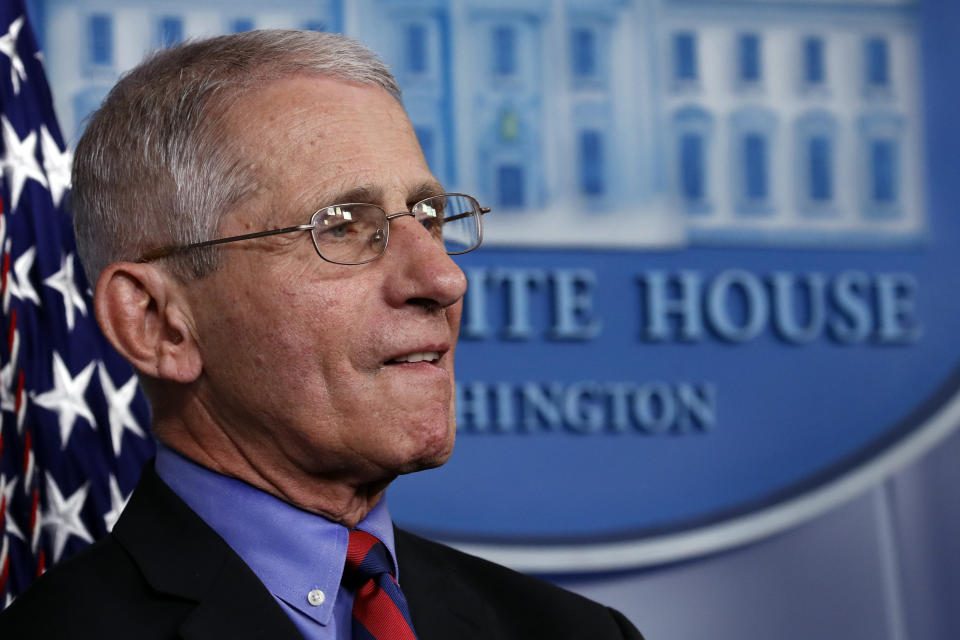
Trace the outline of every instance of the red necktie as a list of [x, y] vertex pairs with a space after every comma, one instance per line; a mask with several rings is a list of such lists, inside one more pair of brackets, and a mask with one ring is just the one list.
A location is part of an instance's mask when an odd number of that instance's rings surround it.
[[350, 532], [344, 578], [344, 585], [355, 590], [353, 609], [352, 640], [416, 640], [406, 601], [392, 573], [392, 565], [386, 547], [374, 536], [359, 529]]

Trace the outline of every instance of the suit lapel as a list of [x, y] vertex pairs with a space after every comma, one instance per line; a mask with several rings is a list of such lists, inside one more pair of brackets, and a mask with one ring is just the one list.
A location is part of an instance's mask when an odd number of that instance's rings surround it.
[[418, 640], [447, 640], [452, 637], [461, 640], [486, 640], [490, 638], [493, 627], [493, 613], [479, 595], [464, 582], [459, 571], [443, 556], [431, 550], [434, 545], [397, 529], [395, 535], [399, 570], [400, 586], [408, 603]]
[[253, 574], [247, 566], [238, 560], [226, 562], [215, 578], [208, 593], [181, 626], [181, 632], [185, 640], [196, 640], [214, 638], [248, 639], [301, 638], [289, 618], [254, 575], [256, 585], [251, 584], [250, 578]]
[[113, 534], [138, 565], [148, 583], [158, 592], [195, 601], [196, 606], [180, 628], [184, 638], [229, 637], [238, 640], [260, 638], [300, 640], [299, 632], [257, 577], [221, 538], [160, 480], [151, 464], [146, 468], [136, 489], [115, 528]]
[[[151, 587], [164, 595], [193, 600], [196, 604], [179, 629], [185, 640], [226, 636], [234, 640], [287, 640], [302, 639], [296, 628], [260, 581], [232, 549], [159, 478], [151, 464], [144, 471], [142, 478], [112, 533], [135, 561]], [[496, 617], [477, 592], [462, 580], [461, 573], [441, 547], [396, 529], [396, 544], [401, 586], [408, 603], [419, 640], [488, 640], [496, 627]]]

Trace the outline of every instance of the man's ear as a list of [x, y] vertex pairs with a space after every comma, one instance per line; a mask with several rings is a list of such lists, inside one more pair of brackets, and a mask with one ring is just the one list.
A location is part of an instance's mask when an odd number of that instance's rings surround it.
[[153, 265], [127, 262], [119, 262], [107, 266], [99, 277], [94, 296], [95, 312], [102, 331], [117, 350], [140, 371], [152, 377], [186, 384], [194, 381], [202, 372], [202, 361], [192, 327], [189, 307], [180, 287], [171, 275]]

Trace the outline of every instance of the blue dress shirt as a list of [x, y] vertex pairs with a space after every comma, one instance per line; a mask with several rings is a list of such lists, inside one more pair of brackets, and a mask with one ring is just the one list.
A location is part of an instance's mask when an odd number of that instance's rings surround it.
[[[188, 460], [167, 447], [159, 445], [156, 461], [156, 472], [211, 528], [215, 530], [252, 570], [271, 593], [307, 640], [350, 640], [353, 594], [340, 587], [349, 538], [348, 528], [320, 516], [300, 509], [246, 483], [214, 472]], [[396, 567], [393, 529], [385, 499], [381, 499], [357, 528], [372, 534], [385, 544]]]

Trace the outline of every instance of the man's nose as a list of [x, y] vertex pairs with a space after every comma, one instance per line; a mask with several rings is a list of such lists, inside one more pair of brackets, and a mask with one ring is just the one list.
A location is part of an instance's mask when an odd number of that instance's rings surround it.
[[413, 216], [397, 216], [390, 221], [390, 236], [385, 258], [400, 271], [391, 275], [396, 290], [392, 294], [395, 303], [405, 304], [415, 300], [419, 303], [430, 302], [444, 308], [453, 305], [463, 297], [467, 286], [467, 280], [462, 270], [446, 252], [442, 244]]

